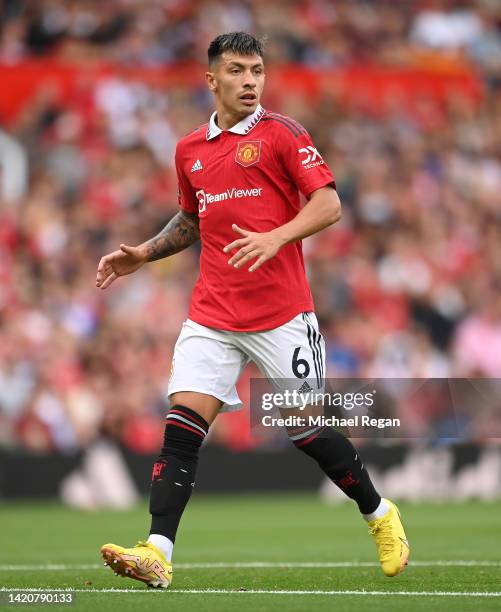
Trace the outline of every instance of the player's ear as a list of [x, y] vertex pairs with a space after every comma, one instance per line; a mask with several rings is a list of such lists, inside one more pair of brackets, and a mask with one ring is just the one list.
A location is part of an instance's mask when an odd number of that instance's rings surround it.
[[217, 86], [215, 75], [213, 72], [211, 72], [207, 71], [205, 74], [206, 82], [208, 86], [209, 90], [214, 92], [216, 90]]

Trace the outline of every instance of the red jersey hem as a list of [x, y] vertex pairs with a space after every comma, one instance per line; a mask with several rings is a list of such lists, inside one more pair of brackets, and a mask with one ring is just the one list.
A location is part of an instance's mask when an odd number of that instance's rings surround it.
[[335, 189], [336, 189], [336, 185], [335, 180], [330, 180], [322, 179], [317, 181], [312, 184], [314, 186], [308, 188], [308, 192], [306, 194], [305, 192], [306, 198], [310, 196], [312, 192], [323, 187], [330, 186], [330, 185]]
[[301, 302], [288, 309], [277, 316], [267, 320], [266, 324], [258, 326], [252, 326], [252, 328], [244, 327], [236, 327], [223, 322], [218, 322], [195, 313], [191, 312], [191, 307], [188, 317], [191, 320], [199, 324], [207, 327], [224, 331], [247, 332], [255, 332], [266, 331], [277, 328], [293, 319], [302, 312], [309, 312], [314, 311], [314, 303], [310, 300]]

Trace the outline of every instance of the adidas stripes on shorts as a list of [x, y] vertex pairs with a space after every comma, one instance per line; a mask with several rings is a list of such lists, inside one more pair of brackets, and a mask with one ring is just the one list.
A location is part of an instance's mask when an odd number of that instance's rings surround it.
[[245, 366], [251, 361], [255, 363], [263, 375], [272, 382], [275, 393], [295, 389], [301, 393], [307, 389], [321, 393], [324, 389], [325, 365], [325, 342], [319, 331], [317, 319], [313, 312], [305, 312], [298, 315], [288, 322], [274, 329], [257, 332], [239, 332], [219, 330], [204, 326], [189, 319], [183, 323], [182, 329], [175, 346], [168, 395], [182, 391], [194, 391], [214, 396], [223, 402], [222, 412], [238, 410], [242, 404], [236, 389], [236, 384]]

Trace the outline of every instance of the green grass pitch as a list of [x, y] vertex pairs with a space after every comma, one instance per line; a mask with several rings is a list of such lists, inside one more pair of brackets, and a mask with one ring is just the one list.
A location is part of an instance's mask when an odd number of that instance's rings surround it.
[[[102, 564], [97, 550], [107, 540], [130, 546], [147, 535], [148, 517], [146, 503], [126, 513], [104, 511], [86, 513], [64, 508], [55, 503], [4, 503], [0, 510], [0, 587], [1, 609], [16, 606], [4, 604], [11, 589], [74, 589], [75, 602], [70, 606], [56, 606], [73, 610], [141, 610], [197, 611], [252, 610], [354, 610], [358, 611], [391, 610], [501, 610], [500, 503], [399, 504], [412, 548], [410, 565], [401, 576], [391, 579], [384, 577], [376, 562], [374, 545], [353, 503], [330, 507], [313, 495], [249, 496], [194, 496], [185, 514], [176, 543], [173, 586], [169, 591], [149, 590], [140, 583], [118, 577]], [[109, 589], [128, 589], [124, 593]], [[17, 608], [35, 608], [18, 604]]]

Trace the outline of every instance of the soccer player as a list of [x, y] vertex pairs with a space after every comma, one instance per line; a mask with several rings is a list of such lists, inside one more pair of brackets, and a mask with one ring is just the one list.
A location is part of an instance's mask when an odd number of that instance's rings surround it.
[[[95, 284], [104, 290], [119, 277], [130, 274], [148, 262], [171, 256], [201, 239], [200, 275], [193, 292], [189, 313], [176, 344], [168, 393], [171, 407], [167, 415], [163, 448], [153, 468], [150, 499], [151, 526], [149, 538], [130, 548], [108, 543], [100, 549], [104, 560], [116, 573], [166, 589], [172, 581], [172, 552], [178, 526], [194, 485], [199, 449], [218, 412], [241, 407], [235, 385], [245, 365], [252, 359], [268, 379], [296, 379], [300, 390], [306, 370], [315, 375], [320, 390], [325, 366], [324, 341], [319, 331], [303, 261], [301, 240], [331, 225], [340, 218], [340, 205], [332, 174], [304, 128], [292, 119], [266, 110], [259, 104], [265, 81], [262, 42], [245, 32], [218, 35], [209, 45], [206, 82], [215, 99], [215, 110], [209, 121], [179, 141], [175, 157], [178, 178], [180, 211], [157, 236], [138, 246], [120, 245], [120, 249], [101, 258]], [[351, 442], [332, 428], [296, 428], [289, 436], [296, 447], [316, 461], [325, 474], [356, 502], [373, 535], [383, 571], [388, 577], [400, 573], [407, 563], [409, 547], [396, 505], [380, 497]], [[309, 200], [301, 209], [299, 191]]]

